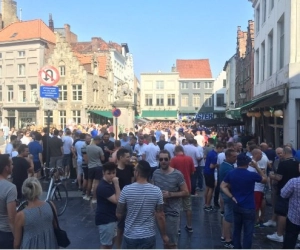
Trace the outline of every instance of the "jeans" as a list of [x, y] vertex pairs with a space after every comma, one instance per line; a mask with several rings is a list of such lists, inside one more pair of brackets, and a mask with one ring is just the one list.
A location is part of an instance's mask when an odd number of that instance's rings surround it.
[[13, 246], [14, 238], [12, 233], [10, 232], [4, 232], [0, 231], [0, 249], [11, 249], [15, 248]]
[[146, 238], [136, 239], [130, 239], [124, 236], [123, 239], [122, 249], [155, 249], [156, 247], [156, 237], [154, 236]]
[[[203, 166], [198, 166], [197, 168], [196, 166], [196, 171], [194, 173], [191, 177], [191, 184], [192, 188], [191, 193], [194, 194], [195, 194], [196, 189], [198, 183], [198, 186], [198, 187], [201, 191], [203, 188]], [[197, 184], [197, 180], [198, 182]]]
[[[251, 249], [254, 229], [255, 219], [255, 209], [248, 209], [240, 207], [236, 204], [234, 204], [233, 215], [234, 213], [234, 223], [233, 240], [234, 248], [237, 249]], [[243, 231], [243, 246], [241, 243], [241, 239], [242, 229]]]
[[219, 169], [216, 171], [218, 171], [217, 174], [218, 172], [217, 177], [217, 184], [214, 191], [214, 205], [219, 205], [219, 201], [220, 187], [220, 182], [221, 184], [219, 177]]
[[286, 222], [286, 227], [284, 240], [283, 245], [283, 249], [294, 249], [297, 242], [298, 235], [300, 232], [300, 225], [293, 224], [287, 217]]

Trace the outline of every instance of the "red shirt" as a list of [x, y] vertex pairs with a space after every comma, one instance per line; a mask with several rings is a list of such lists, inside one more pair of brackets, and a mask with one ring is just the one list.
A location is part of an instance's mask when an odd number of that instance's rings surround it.
[[191, 176], [195, 171], [196, 170], [192, 159], [190, 156], [182, 155], [178, 155], [171, 159], [170, 166], [180, 171], [183, 175], [188, 188], [189, 192], [191, 192]]

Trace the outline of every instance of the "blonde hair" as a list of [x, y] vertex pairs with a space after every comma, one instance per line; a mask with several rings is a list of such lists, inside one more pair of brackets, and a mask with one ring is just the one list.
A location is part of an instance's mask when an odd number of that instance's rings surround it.
[[24, 182], [22, 186], [22, 193], [27, 200], [32, 201], [39, 197], [42, 193], [42, 189], [41, 185], [39, 181], [36, 177], [28, 177]]

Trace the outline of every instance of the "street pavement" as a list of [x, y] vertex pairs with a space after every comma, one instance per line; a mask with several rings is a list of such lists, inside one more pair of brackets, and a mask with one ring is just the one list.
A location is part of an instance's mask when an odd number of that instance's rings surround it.
[[[59, 219], [61, 227], [68, 232], [71, 243], [68, 248], [76, 248], [74, 249], [86, 248], [95, 249], [100, 247], [98, 231], [94, 221], [95, 212], [96, 206], [90, 202], [86, 201], [81, 198], [81, 192], [76, 191], [76, 185], [70, 181], [65, 182], [69, 191], [70, 199], [66, 211]], [[193, 224], [194, 233], [187, 233], [184, 228], [186, 224], [185, 216], [182, 217], [181, 226], [181, 234], [179, 238], [179, 243], [178, 247], [182, 249], [220, 249], [224, 248], [220, 240], [221, 232], [221, 216], [218, 209], [212, 212], [205, 212], [203, 209], [203, 191], [200, 196], [192, 198]], [[259, 228], [255, 230], [252, 249], [275, 249], [282, 248], [282, 244], [268, 240], [266, 237], [267, 234], [271, 234], [275, 232], [275, 228]], [[157, 248], [163, 248], [162, 241], [158, 232], [157, 233]], [[271, 207], [267, 207], [266, 219], [271, 218]], [[44, 182], [43, 187], [47, 188], [47, 183]]]

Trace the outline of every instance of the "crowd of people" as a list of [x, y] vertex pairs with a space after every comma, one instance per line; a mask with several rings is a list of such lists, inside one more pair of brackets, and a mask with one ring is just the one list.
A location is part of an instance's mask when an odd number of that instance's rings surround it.
[[[49, 167], [63, 167], [65, 173], [58, 181], [70, 178], [71, 167], [76, 168], [76, 178], [74, 182], [82, 193], [83, 201], [96, 204], [95, 222], [99, 231], [101, 248], [139, 248], [143, 249], [156, 247], [156, 225], [158, 226], [165, 248], [176, 248], [181, 233], [180, 220], [182, 216], [186, 216], [186, 224], [184, 228], [188, 233], [193, 233], [192, 212], [192, 197], [197, 198], [203, 193], [205, 214], [219, 208], [222, 219], [222, 230], [220, 238], [226, 248], [251, 248], [253, 235], [255, 227], [277, 227], [276, 233], [266, 236], [269, 240], [283, 242], [283, 248], [295, 248], [300, 230], [300, 213], [298, 209], [300, 202], [300, 171], [297, 153], [289, 143], [274, 150], [272, 144], [262, 143], [258, 145], [256, 138], [239, 132], [233, 128], [216, 131], [208, 129], [196, 122], [187, 123], [153, 122], [145, 124], [138, 124], [133, 128], [127, 128], [115, 137], [112, 126], [92, 124], [82, 125], [73, 125], [63, 128], [44, 129], [33, 126], [24, 131], [11, 129], [5, 151], [0, 162], [0, 248], [20, 248], [56, 248], [53, 229], [45, 224], [50, 221], [54, 222], [51, 205], [38, 199], [41, 191], [38, 179], [45, 177], [47, 173], [43, 167], [49, 161]], [[273, 216], [266, 220], [266, 190], [271, 190]], [[29, 206], [16, 215], [16, 200], [29, 199]], [[45, 216], [41, 230], [37, 233], [34, 222], [39, 214]]]

